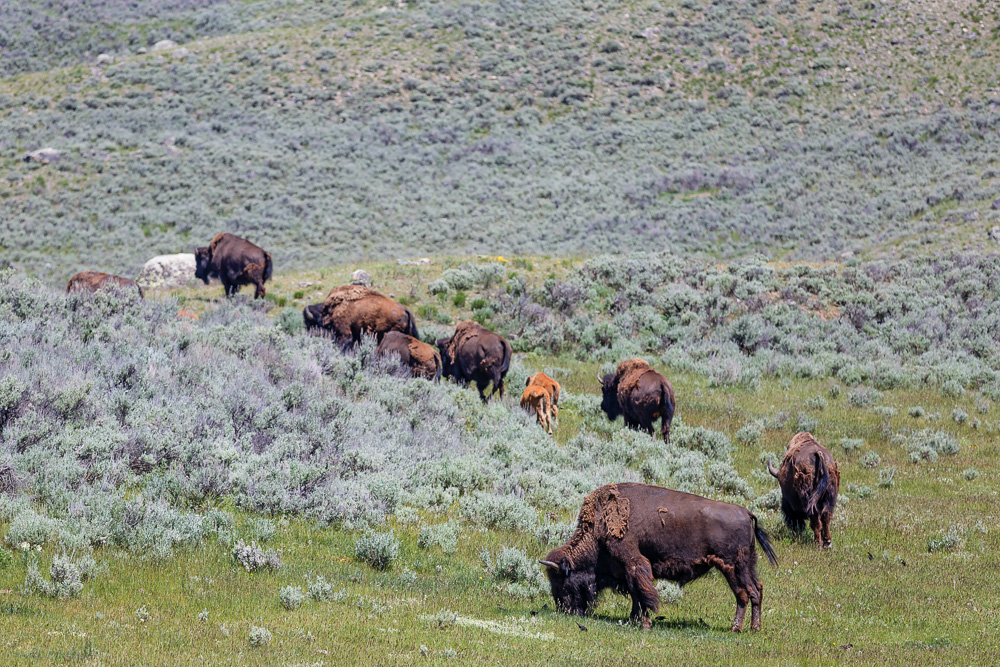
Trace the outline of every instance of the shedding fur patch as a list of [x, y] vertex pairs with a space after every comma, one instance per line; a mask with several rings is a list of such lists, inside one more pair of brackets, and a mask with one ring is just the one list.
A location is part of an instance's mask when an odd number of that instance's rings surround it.
[[599, 539], [610, 537], [622, 539], [627, 531], [630, 512], [630, 500], [621, 496], [615, 484], [600, 487], [586, 497], [580, 512], [577, 531], [591, 533]]
[[335, 288], [329, 293], [325, 301], [325, 308], [330, 309], [335, 308], [342, 303], [357, 301], [374, 296], [382, 296], [377, 292], [361, 285], [350, 285]]
[[209, 245], [209, 255], [212, 256], [215, 250], [223, 238], [228, 233], [222, 232], [224, 233], [219, 233], [214, 236]]
[[811, 433], [805, 432], [800, 432], [795, 434], [789, 443], [786, 452], [785, 458], [792, 456], [801, 448], [808, 444], [819, 444], [814, 438]]
[[669, 514], [670, 510], [665, 507], [658, 507], [657, 510], [661, 523], [661, 526], [665, 527], [665, 522], [663, 514]]
[[455, 330], [453, 336], [449, 339], [448, 346], [448, 351], [449, 355], [453, 360], [457, 359], [458, 351], [461, 347], [463, 343], [479, 334], [483, 327], [476, 322], [471, 320], [464, 320], [456, 324]]

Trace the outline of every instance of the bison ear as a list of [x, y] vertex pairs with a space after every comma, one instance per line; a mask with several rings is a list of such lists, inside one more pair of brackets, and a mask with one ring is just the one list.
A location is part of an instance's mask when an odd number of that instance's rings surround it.
[[572, 568], [572, 564], [568, 557], [564, 557], [560, 562], [559, 568], [561, 573], [564, 577], [568, 577], [570, 573]]

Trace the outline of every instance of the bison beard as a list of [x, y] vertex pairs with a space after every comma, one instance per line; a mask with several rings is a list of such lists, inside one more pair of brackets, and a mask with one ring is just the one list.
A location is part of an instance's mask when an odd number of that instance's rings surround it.
[[751, 629], [759, 630], [761, 626], [762, 585], [756, 574], [756, 540], [772, 564], [778, 564], [767, 534], [758, 524], [756, 517], [745, 508], [659, 487], [633, 483], [601, 486], [585, 499], [579, 515], [577, 528], [568, 543], [554, 550], [543, 561], [556, 605], [563, 611], [580, 615], [590, 613], [600, 592], [606, 588], [632, 597], [630, 620], [651, 627], [649, 613], [658, 610], [659, 599], [654, 579], [668, 579], [683, 585], [702, 576], [714, 567], [722, 573], [736, 597], [737, 609], [731, 630], [741, 632], [748, 603], [752, 605]]
[[661, 432], [665, 443], [669, 442], [670, 429], [675, 409], [675, 401], [672, 386], [664, 376], [653, 369], [643, 359], [629, 359], [619, 363], [616, 373], [598, 377], [602, 392], [602, 409], [611, 421], [621, 415], [627, 427], [636, 430], [642, 430], [653, 436], [655, 419], [661, 419]]
[[791, 439], [779, 469], [775, 470], [770, 460], [766, 469], [778, 480], [782, 493], [782, 511], [786, 525], [795, 532], [803, 531], [805, 520], [809, 521], [817, 545], [821, 548], [832, 547], [830, 528], [839, 490], [840, 477], [837, 465], [830, 452], [816, 441], [810, 433], [800, 431]]

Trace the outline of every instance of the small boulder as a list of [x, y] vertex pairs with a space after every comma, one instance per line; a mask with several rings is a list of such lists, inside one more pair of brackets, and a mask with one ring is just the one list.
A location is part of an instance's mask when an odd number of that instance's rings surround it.
[[372, 277], [371, 274], [364, 270], [359, 269], [351, 273], [351, 285], [362, 285], [366, 287], [371, 287], [371, 281]]
[[183, 253], [179, 254], [158, 256], [147, 261], [135, 280], [143, 289], [168, 288], [187, 286], [195, 282], [196, 261], [194, 253]]
[[163, 51], [175, 48], [178, 46], [176, 42], [167, 39], [159, 41], [152, 46], [151, 51]]
[[989, 238], [995, 242], [1000, 244], [1000, 226], [993, 226], [988, 233]]
[[108, 65], [114, 62], [114, 57], [107, 53], [102, 53], [97, 56], [96, 61], [97, 65]]
[[991, 207], [992, 210], [1000, 210], [1000, 198], [997, 198], [992, 202]]
[[23, 158], [25, 162], [31, 162], [33, 161], [45, 164], [57, 162], [61, 159], [62, 152], [56, 149], [50, 147], [46, 147], [27, 153]]

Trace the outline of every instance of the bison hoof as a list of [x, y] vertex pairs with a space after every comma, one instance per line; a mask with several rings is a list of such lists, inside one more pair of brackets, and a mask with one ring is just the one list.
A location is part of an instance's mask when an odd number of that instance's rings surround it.
[[641, 619], [641, 626], [643, 630], [650, 630], [652, 627], [652, 621], [648, 616]]

